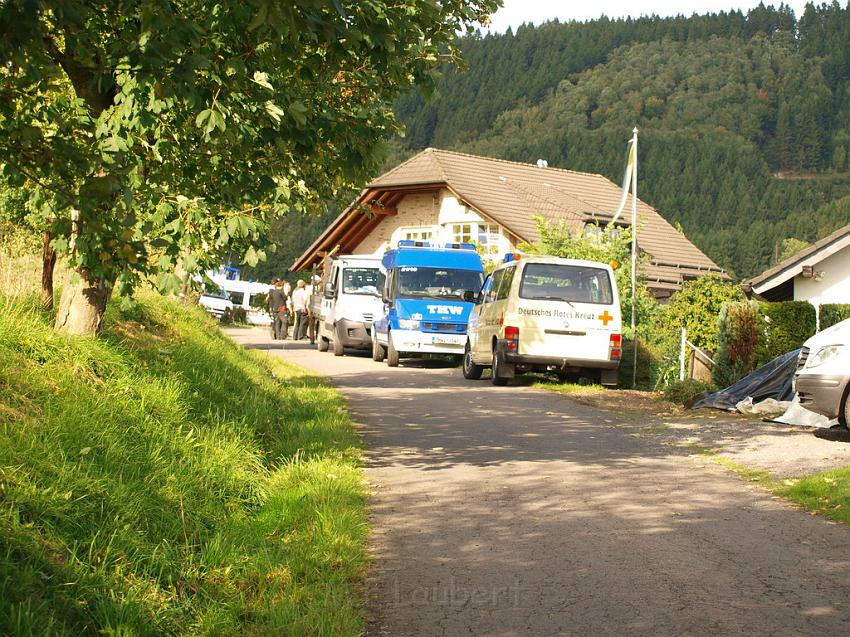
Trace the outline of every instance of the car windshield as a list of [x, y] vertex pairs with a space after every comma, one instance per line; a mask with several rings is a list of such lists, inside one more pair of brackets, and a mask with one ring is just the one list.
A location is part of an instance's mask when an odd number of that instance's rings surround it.
[[439, 298], [452, 297], [462, 299], [464, 291], [471, 290], [477, 292], [481, 287], [483, 276], [481, 272], [470, 270], [413, 266], [404, 266], [399, 268], [397, 288], [399, 296], [422, 297], [435, 297]]
[[218, 289], [206, 288], [203, 293], [203, 295], [208, 297], [226, 300], [229, 300], [228, 296], [222, 289]]
[[346, 267], [343, 271], [343, 292], [346, 294], [359, 294], [379, 296], [381, 287], [383, 283], [380, 272], [378, 268], [354, 267]]
[[530, 263], [525, 266], [520, 291], [520, 297], [527, 299], [546, 300], [581, 303], [602, 304], [609, 305], [613, 303], [613, 294], [610, 278], [607, 270], [590, 266], [542, 263]]

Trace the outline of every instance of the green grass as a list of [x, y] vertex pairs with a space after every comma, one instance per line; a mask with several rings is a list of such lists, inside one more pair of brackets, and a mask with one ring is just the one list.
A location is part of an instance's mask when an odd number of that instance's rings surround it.
[[786, 497], [799, 504], [808, 511], [814, 514], [822, 514], [839, 521], [850, 524], [850, 467], [843, 467], [822, 473], [807, 476], [798, 480], [787, 480], [780, 483], [775, 490], [777, 494]]
[[0, 297], [0, 633], [15, 635], [150, 635], [173, 634], [255, 635], [358, 635], [364, 629], [359, 591], [365, 566], [365, 484], [359, 465], [362, 451], [341, 397], [324, 381], [292, 366], [239, 349], [200, 311], [146, 293], [128, 315], [110, 307], [105, 335], [95, 340], [54, 335], [49, 319], [20, 298]]
[[758, 483], [774, 494], [794, 502], [813, 515], [820, 514], [850, 525], [850, 467], [844, 467], [800, 478], [788, 479], [776, 479], [767, 471], [749, 469], [721, 456], [711, 456], [714, 461], [730, 469], [749, 481]]

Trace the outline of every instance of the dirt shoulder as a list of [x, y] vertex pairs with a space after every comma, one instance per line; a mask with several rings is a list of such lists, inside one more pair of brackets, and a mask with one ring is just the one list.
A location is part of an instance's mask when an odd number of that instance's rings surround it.
[[695, 453], [707, 453], [721, 456], [746, 469], [769, 472], [774, 479], [799, 477], [850, 465], [850, 432], [843, 430], [828, 430], [766, 422], [757, 417], [710, 409], [688, 410], [663, 399], [661, 393], [629, 390], [601, 390], [592, 387], [561, 390], [556, 386], [538, 385], [566, 395], [576, 402], [617, 415], [619, 426], [630, 429], [630, 435], [641, 437], [652, 436], [660, 439], [663, 445], [680, 448], [690, 448]]

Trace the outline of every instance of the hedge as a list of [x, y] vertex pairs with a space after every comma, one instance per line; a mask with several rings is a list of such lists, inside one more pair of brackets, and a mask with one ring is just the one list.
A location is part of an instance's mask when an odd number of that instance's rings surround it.
[[850, 318], [850, 304], [825, 304], [820, 306], [820, 329], [823, 330], [843, 320]]
[[816, 314], [814, 306], [805, 301], [789, 301], [773, 303], [758, 303], [758, 321], [759, 341], [757, 351], [758, 366], [763, 365], [776, 357], [801, 347], [806, 339], [815, 334], [816, 330]]

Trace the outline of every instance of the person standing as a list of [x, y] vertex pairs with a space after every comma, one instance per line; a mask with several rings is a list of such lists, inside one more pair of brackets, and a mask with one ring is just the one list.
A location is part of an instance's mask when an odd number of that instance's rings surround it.
[[297, 341], [303, 339], [306, 333], [308, 318], [308, 310], [309, 296], [306, 289], [306, 284], [304, 280], [298, 280], [296, 289], [292, 292], [292, 301], [293, 309], [296, 315], [293, 333], [293, 339]]
[[275, 340], [282, 340], [287, 338], [289, 322], [289, 315], [288, 300], [284, 292], [283, 282], [279, 279], [275, 279], [274, 286], [269, 295], [269, 308], [273, 317], [273, 332]]

